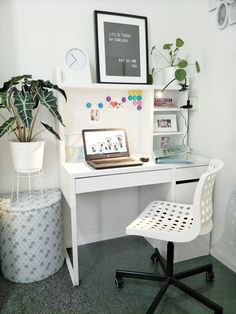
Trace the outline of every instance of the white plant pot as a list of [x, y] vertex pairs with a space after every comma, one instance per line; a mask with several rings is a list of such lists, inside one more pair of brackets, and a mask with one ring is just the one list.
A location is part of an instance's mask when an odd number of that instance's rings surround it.
[[43, 165], [44, 145], [44, 141], [25, 142], [11, 141], [10, 142], [10, 146], [12, 157], [14, 167], [16, 172], [23, 173], [27, 173], [39, 171], [41, 170]]

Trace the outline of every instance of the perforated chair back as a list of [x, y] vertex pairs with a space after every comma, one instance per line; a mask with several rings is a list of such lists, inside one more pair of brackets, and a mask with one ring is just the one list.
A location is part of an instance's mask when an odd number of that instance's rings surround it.
[[197, 225], [198, 223], [200, 227], [200, 233], [201, 235], [209, 233], [212, 229], [213, 223], [212, 219], [213, 213], [212, 194], [217, 172], [222, 168], [223, 168], [224, 164], [221, 160], [213, 159], [209, 164], [207, 172], [202, 175], [196, 188], [194, 196], [193, 208], [194, 219]]

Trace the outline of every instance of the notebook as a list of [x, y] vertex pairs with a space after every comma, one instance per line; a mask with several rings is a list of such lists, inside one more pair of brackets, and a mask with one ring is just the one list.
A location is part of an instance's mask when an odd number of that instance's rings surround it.
[[86, 129], [82, 130], [82, 134], [84, 149], [84, 153], [86, 161], [89, 165], [96, 169], [101, 169], [121, 167], [136, 166], [144, 164], [140, 161], [130, 157], [127, 136], [126, 131], [123, 129], [108, 128], [110, 129]]

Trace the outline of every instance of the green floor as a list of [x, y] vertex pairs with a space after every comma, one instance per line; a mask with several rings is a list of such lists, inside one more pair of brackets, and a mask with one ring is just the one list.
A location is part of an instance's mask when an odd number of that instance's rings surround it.
[[[73, 288], [65, 265], [58, 273], [43, 281], [31, 284], [16, 284], [6, 281], [0, 275], [0, 313], [82, 313], [118, 313], [132, 314], [145, 313], [160, 288], [159, 283], [138, 280], [124, 279], [124, 288], [117, 289], [114, 284], [114, 276], [116, 268], [152, 272], [160, 271], [160, 267], [152, 263], [150, 259], [153, 249], [143, 238], [135, 237], [126, 237], [87, 245], [80, 247], [81, 275], [81, 283], [79, 287]], [[203, 257], [175, 264], [175, 270], [179, 271], [198, 266], [210, 262], [214, 264], [215, 278], [214, 283], [206, 282], [204, 274], [197, 275], [182, 281], [224, 307], [224, 314], [236, 314], [236, 275], [215, 259], [211, 257]], [[155, 313], [176, 314], [200, 314], [213, 312], [187, 296], [171, 285]]]

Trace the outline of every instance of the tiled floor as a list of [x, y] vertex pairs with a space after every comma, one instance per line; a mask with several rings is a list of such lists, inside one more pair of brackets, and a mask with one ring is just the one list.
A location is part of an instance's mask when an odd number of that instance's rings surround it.
[[[15, 284], [7, 281], [0, 277], [0, 313], [81, 313], [112, 313], [139, 314], [146, 312], [160, 288], [160, 283], [130, 279], [124, 279], [124, 288], [116, 289], [114, 282], [114, 276], [116, 268], [150, 272], [161, 271], [159, 266], [151, 262], [150, 256], [153, 252], [152, 247], [142, 238], [132, 236], [86, 245], [80, 247], [81, 273], [81, 282], [79, 287], [73, 288], [65, 265], [58, 273], [43, 281], [31, 284]], [[182, 262], [175, 265], [177, 271], [186, 270], [210, 262], [214, 264], [215, 279], [213, 283], [205, 281], [205, 275], [201, 274], [183, 280], [184, 283], [188, 284], [202, 294], [224, 307], [224, 314], [236, 314], [236, 275], [215, 259], [209, 256]], [[156, 312], [161, 314], [201, 314], [213, 312], [172, 286], [168, 290]]]

